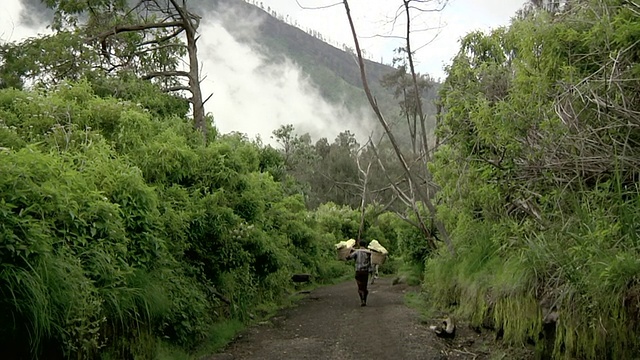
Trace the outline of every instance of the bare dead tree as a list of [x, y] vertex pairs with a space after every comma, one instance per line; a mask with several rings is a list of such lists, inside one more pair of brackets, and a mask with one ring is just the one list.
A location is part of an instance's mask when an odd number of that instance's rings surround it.
[[362, 235], [364, 228], [366, 204], [367, 203], [366, 199], [368, 189], [368, 185], [369, 177], [371, 166], [371, 162], [368, 163], [365, 170], [361, 165], [359, 153], [369, 144], [367, 143], [358, 150], [356, 157], [356, 161], [361, 177], [361, 205], [360, 203], [361, 217], [359, 227], [357, 240], [360, 241], [362, 237]]
[[[429, 192], [425, 190], [417, 180], [410, 168], [400, 147], [388, 123], [385, 119], [378, 105], [376, 100], [372, 94], [367, 79], [364, 61], [357, 34], [351, 14], [349, 4], [347, 0], [343, 0], [343, 3], [349, 23], [354, 41], [355, 49], [364, 90], [368, 100], [376, 116], [388, 137], [404, 172], [407, 182], [416, 194], [418, 199], [426, 206], [438, 230], [450, 253], [455, 256], [455, 250], [443, 223], [436, 218], [436, 209], [432, 202]], [[411, 2], [407, 0], [402, 0], [406, 3]]]
[[407, 208], [411, 209], [416, 218], [415, 222], [405, 215], [401, 213], [396, 214], [404, 221], [419, 229], [424, 235], [431, 249], [436, 249], [436, 244], [433, 238], [433, 234], [425, 222], [424, 217], [415, 196], [415, 192], [411, 183], [410, 182], [408, 191], [403, 190], [398, 182], [394, 181], [390, 177], [389, 173], [385, 167], [375, 145], [371, 141], [371, 148], [375, 155], [382, 173], [387, 177], [387, 179], [398, 198]]
[[413, 0], [403, 0], [404, 12], [406, 16], [406, 29], [405, 38], [406, 50], [410, 72], [414, 89], [415, 105], [415, 111], [421, 127], [422, 152], [423, 152], [425, 158], [425, 162], [429, 160], [429, 149], [425, 124], [426, 118], [423, 109], [421, 93], [419, 90], [418, 84], [417, 73], [416, 74], [411, 44], [411, 26], [412, 18], [410, 10], [410, 5]]

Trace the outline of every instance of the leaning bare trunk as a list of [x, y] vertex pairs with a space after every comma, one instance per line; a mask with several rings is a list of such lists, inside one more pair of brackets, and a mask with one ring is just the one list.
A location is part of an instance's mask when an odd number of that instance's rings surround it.
[[199, 25], [200, 18], [189, 12], [187, 8], [186, 0], [182, 0], [182, 5], [178, 4], [177, 0], [169, 0], [180, 16], [187, 39], [187, 48], [189, 59], [189, 72], [188, 74], [189, 86], [192, 96], [190, 100], [193, 109], [194, 125], [197, 129], [201, 130], [205, 139], [207, 130], [204, 107], [204, 102], [200, 86], [199, 65], [197, 54], [197, 29]]
[[191, 104], [192, 102], [194, 122], [196, 128], [201, 130], [204, 136], [206, 137], [207, 128], [202, 94], [200, 86], [199, 75], [199, 69], [197, 55], [197, 50], [195, 32], [196, 31], [192, 28], [186, 30], [188, 52], [189, 56], [189, 86], [192, 93]]
[[455, 256], [455, 250], [447, 232], [442, 222], [435, 218], [436, 214], [436, 209], [428, 195], [423, 191], [416, 181], [408, 166], [406, 161], [390, 128], [383, 116], [377, 104], [377, 102], [371, 93], [366, 76], [364, 63], [355, 28], [351, 15], [349, 6], [347, 0], [343, 1], [353, 37], [364, 90], [368, 100], [373, 110], [384, 129], [401, 164], [406, 177], [409, 182], [416, 185], [415, 189], [419, 197], [428, 209], [435, 222], [436, 226], [449, 250], [450, 254]]
[[361, 205], [360, 204], [361, 210], [361, 215], [358, 233], [358, 239], [357, 237], [358, 243], [362, 238], [362, 234], [364, 230], [365, 217], [366, 207], [366, 200], [367, 188], [371, 164], [370, 162], [365, 172], [361, 167], [358, 160], [358, 166], [360, 171], [363, 176], [362, 184]]
[[427, 164], [430, 160], [430, 154], [426, 126], [425, 127], [426, 117], [423, 111], [422, 97], [419, 91], [418, 81], [414, 63], [410, 39], [411, 31], [411, 17], [409, 4], [410, 0], [404, 0], [405, 11], [407, 24], [406, 29], [406, 48], [409, 66], [413, 84], [414, 90], [416, 109], [417, 116], [420, 123], [422, 148], [421, 146], [422, 158], [424, 161], [424, 173], [426, 182], [426, 189], [428, 198], [431, 199], [435, 193], [435, 191], [430, 184], [432, 178], [430, 173], [427, 168]]

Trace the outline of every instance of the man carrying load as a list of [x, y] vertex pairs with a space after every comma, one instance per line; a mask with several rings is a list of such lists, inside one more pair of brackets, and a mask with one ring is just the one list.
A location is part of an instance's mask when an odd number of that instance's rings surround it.
[[355, 259], [355, 277], [361, 302], [361, 306], [366, 306], [368, 291], [367, 289], [369, 273], [371, 269], [371, 252], [366, 249], [366, 243], [364, 240], [360, 240], [358, 249], [353, 250], [347, 257], [347, 260]]

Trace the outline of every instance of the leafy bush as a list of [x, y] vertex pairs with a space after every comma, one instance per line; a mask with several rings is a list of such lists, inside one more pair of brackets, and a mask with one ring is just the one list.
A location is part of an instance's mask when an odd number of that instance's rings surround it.
[[[461, 40], [461, 49], [450, 67], [441, 93], [442, 121], [438, 131], [449, 143], [439, 148], [430, 167], [440, 188], [438, 213], [453, 237], [458, 255], [454, 258], [442, 252], [426, 261], [424, 286], [438, 305], [449, 308], [476, 325], [501, 329], [507, 342], [519, 345], [534, 341], [541, 356], [558, 358], [609, 359], [633, 357], [640, 348], [639, 336], [637, 282], [640, 270], [637, 226], [640, 194], [637, 187], [638, 131], [632, 112], [638, 112], [637, 91], [639, 82], [633, 70], [638, 58], [629, 39], [640, 27], [632, 10], [619, 1], [584, 1], [555, 15], [534, 9], [514, 20], [509, 28], [498, 29], [489, 34], [471, 33]], [[559, 313], [555, 337], [547, 342], [540, 341], [542, 317], [551, 312]]]
[[[93, 359], [99, 353], [105, 358], [152, 357], [156, 350], [176, 347], [192, 352], [213, 333], [211, 323], [250, 319], [252, 310], [262, 303], [277, 304], [292, 290], [291, 273], [310, 272], [318, 282], [329, 282], [351, 272], [351, 267], [336, 259], [333, 243], [358, 235], [359, 212], [330, 204], [310, 213], [302, 197], [286, 188], [290, 180], [277, 171], [283, 159], [260, 145], [236, 134], [209, 137], [206, 143], [184, 116], [183, 100], [162, 96], [168, 103], [160, 104], [152, 99], [157, 90], [134, 79], [98, 79], [64, 84], [47, 91], [0, 90], [0, 309], [0, 345], [17, 358], [42, 355]], [[384, 242], [393, 229], [388, 221], [367, 231]]]

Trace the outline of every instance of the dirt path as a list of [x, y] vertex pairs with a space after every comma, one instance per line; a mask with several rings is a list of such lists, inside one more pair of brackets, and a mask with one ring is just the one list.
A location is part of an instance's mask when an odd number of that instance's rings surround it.
[[[299, 359], [343, 359], [348, 360], [367, 359], [484, 359], [488, 357], [478, 353], [465, 353], [467, 347], [446, 342], [436, 337], [426, 324], [422, 324], [416, 311], [407, 307], [404, 302], [404, 296], [408, 289], [406, 285], [392, 285], [390, 278], [384, 278], [371, 285], [368, 306], [360, 307], [355, 281], [350, 281], [337, 285], [320, 288], [312, 291], [294, 308], [285, 310], [269, 321], [248, 330], [243, 334], [222, 353], [209, 357], [209, 360], [253, 359], [270, 360]], [[456, 341], [470, 342], [468, 338]]]

